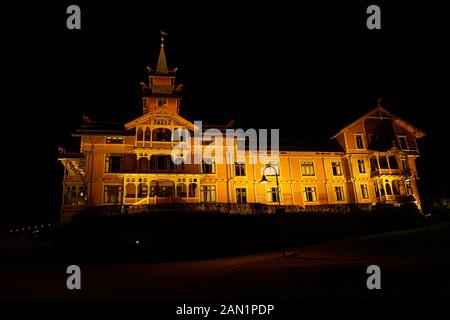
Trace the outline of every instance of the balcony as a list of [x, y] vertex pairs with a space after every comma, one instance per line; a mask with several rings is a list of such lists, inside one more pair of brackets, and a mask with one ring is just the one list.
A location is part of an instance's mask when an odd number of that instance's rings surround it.
[[403, 170], [399, 169], [377, 169], [373, 171], [371, 171], [371, 177], [378, 177], [384, 175], [395, 175], [402, 176], [404, 175]]

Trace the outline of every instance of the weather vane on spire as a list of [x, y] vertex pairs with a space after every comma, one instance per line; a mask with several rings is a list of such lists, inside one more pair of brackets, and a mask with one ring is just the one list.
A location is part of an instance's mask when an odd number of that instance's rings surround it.
[[161, 47], [164, 47], [164, 37], [168, 35], [168, 34], [161, 30], [160, 32], [161, 36]]

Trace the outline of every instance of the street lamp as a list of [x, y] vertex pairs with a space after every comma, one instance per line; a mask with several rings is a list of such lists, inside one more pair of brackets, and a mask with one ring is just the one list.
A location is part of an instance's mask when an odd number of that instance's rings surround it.
[[267, 163], [263, 171], [263, 175], [261, 180], [260, 183], [263, 184], [268, 184], [269, 182], [267, 178], [266, 179], [265, 171], [270, 168], [274, 170], [275, 172], [276, 181], [277, 193], [277, 197], [279, 205], [281, 206], [281, 199], [279, 191], [279, 187], [278, 172], [276, 168], [274, 167], [269, 163], [268, 165]]
[[286, 257], [286, 253], [284, 239], [284, 217], [283, 210], [281, 207], [281, 201], [279, 185], [278, 174], [277, 168], [273, 167], [270, 163], [266, 164], [264, 170], [263, 168], [263, 173], [262, 178], [260, 182], [262, 184], [268, 184], [269, 180], [267, 179], [265, 174], [266, 170], [270, 168], [274, 170], [275, 172], [276, 183], [277, 195], [278, 203], [280, 207], [276, 210], [281, 214], [280, 229], [280, 237], [282, 249], [282, 258]]

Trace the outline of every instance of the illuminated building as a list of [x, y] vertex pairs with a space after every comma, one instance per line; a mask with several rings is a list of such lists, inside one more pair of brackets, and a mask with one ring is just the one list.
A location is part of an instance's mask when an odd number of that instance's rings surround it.
[[117, 208], [180, 203], [220, 204], [238, 208], [249, 208], [251, 203], [304, 207], [310, 206], [347, 204], [370, 205], [378, 203], [399, 203], [413, 201], [420, 207], [420, 200], [416, 183], [419, 178], [414, 160], [419, 156], [416, 139], [423, 137], [425, 133], [392, 114], [380, 105], [343, 129], [332, 138], [337, 147], [333, 150], [312, 149], [308, 151], [299, 151], [298, 145], [291, 148], [281, 146], [278, 163], [271, 163], [279, 172], [279, 192], [275, 185], [275, 177], [268, 176], [268, 184], [260, 184], [265, 164], [251, 164], [248, 158], [231, 163], [193, 164], [175, 165], [171, 159], [171, 150], [178, 142], [172, 141], [174, 129], [184, 128], [190, 131], [195, 129], [194, 124], [180, 116], [180, 100], [181, 86], [176, 85], [176, 70], [168, 69], [162, 42], [156, 69], [149, 69], [148, 83], [142, 83], [142, 116], [125, 124], [95, 122], [85, 117], [83, 125], [72, 135], [81, 138], [79, 152], [67, 152], [61, 148], [59, 160], [64, 166], [63, 190], [61, 216], [61, 222], [70, 222], [72, 215], [89, 207], [105, 206]]

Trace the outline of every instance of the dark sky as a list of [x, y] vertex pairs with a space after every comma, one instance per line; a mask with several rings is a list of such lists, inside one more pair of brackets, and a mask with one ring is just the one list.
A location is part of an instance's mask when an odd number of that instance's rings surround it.
[[[396, 6], [379, 2], [355, 3], [318, 2], [314, 4], [275, 2], [249, 4], [226, 2], [197, 5], [150, 1], [130, 1], [113, 4], [106, 2], [73, 1], [54, 4], [21, 4], [5, 11], [4, 49], [8, 83], [6, 91], [10, 105], [3, 108], [5, 119], [9, 119], [13, 129], [5, 129], [8, 136], [7, 146], [14, 156], [3, 158], [4, 166], [11, 175], [9, 193], [18, 209], [6, 216], [51, 216], [58, 206], [61, 168], [56, 161], [56, 146], [78, 147], [69, 134], [81, 123], [83, 113], [95, 120], [128, 121], [140, 115], [140, 81], [146, 80], [146, 64], [155, 67], [159, 50], [159, 30], [167, 31], [166, 50], [169, 68], [178, 67], [179, 82], [184, 84], [182, 115], [190, 120], [202, 120], [207, 123], [225, 123], [234, 118], [238, 127], [280, 128], [283, 139], [327, 139], [347, 124], [375, 107], [377, 98], [382, 97], [383, 104], [387, 109], [422, 129], [428, 134], [420, 144], [423, 154], [419, 162], [423, 179], [423, 196], [440, 195], [441, 180], [450, 178], [448, 165], [442, 155], [448, 145], [447, 115], [450, 68], [448, 42], [450, 28], [444, 7], [427, 1], [420, 4], [396, 1]], [[71, 4], [79, 4], [82, 12], [82, 31], [69, 31], [66, 27], [66, 7]], [[366, 9], [369, 4], [379, 4], [382, 11], [382, 30], [371, 31], [366, 28]]]

